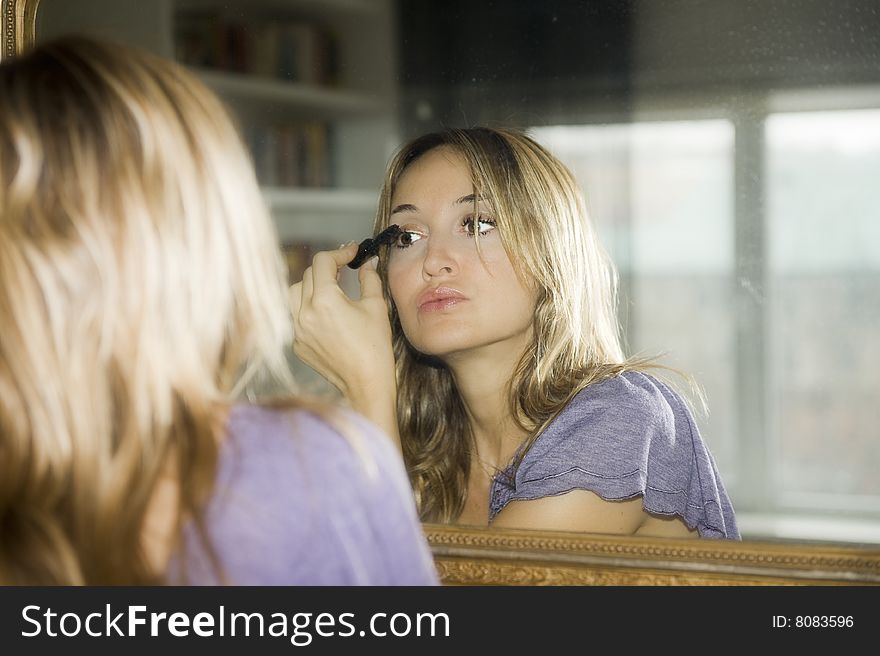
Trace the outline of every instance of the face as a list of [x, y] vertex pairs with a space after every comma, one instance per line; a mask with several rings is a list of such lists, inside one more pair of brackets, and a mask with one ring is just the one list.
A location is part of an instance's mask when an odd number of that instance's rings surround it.
[[[489, 205], [478, 198], [475, 213], [473, 184], [466, 160], [449, 147], [437, 147], [411, 163], [400, 177], [392, 198], [391, 224], [398, 224], [405, 233], [389, 248], [388, 283], [405, 334], [412, 346], [420, 352], [447, 360], [477, 351], [521, 354], [529, 341], [537, 296], [519, 280], [504, 249]], [[474, 234], [480, 232], [478, 252]]]

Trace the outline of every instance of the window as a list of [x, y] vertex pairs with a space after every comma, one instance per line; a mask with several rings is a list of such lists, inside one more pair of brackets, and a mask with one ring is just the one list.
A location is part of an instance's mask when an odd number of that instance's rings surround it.
[[[876, 397], [880, 387], [880, 180], [880, 110], [763, 114], [750, 111], [747, 123], [719, 119], [541, 127], [530, 132], [564, 161], [583, 185], [589, 211], [621, 274], [621, 319], [630, 352], [650, 355], [668, 352], [662, 361], [693, 374], [706, 391], [710, 413], [697, 419], [718, 463], [747, 532], [749, 513], [760, 518], [793, 511], [836, 513], [864, 519], [880, 517], [880, 428]], [[745, 209], [737, 207], [737, 184], [764, 198]], [[755, 280], [743, 275], [742, 261], [757, 257]], [[752, 298], [758, 315], [746, 317], [742, 297]], [[749, 148], [757, 149], [760, 165], [750, 166]], [[756, 379], [758, 395], [748, 393]], [[754, 353], [762, 354], [756, 372]], [[829, 532], [828, 539], [846, 538]]]
[[768, 405], [774, 458], [778, 463], [774, 484], [785, 506], [809, 508], [880, 510], [880, 476], [876, 475], [880, 452], [880, 411], [877, 406], [880, 389], [880, 163], [880, 109], [773, 114], [766, 120], [768, 273], [769, 314], [768, 371], [772, 401]]

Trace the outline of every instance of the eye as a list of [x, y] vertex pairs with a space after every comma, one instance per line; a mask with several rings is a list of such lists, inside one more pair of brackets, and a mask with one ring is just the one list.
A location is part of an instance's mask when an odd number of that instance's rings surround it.
[[423, 238], [425, 236], [419, 232], [412, 230], [405, 230], [399, 234], [394, 242], [394, 247], [401, 249], [407, 248], [417, 241]]
[[[480, 235], [484, 235], [494, 229], [496, 225], [496, 221], [487, 217], [480, 216], [476, 217], [476, 221]], [[475, 232], [475, 219], [472, 215], [468, 217], [464, 218], [461, 225], [465, 228], [468, 236], [474, 236]]]

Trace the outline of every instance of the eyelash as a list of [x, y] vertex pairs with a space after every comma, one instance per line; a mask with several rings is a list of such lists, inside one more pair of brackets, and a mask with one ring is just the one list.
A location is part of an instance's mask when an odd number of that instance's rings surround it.
[[[398, 236], [393, 242], [393, 246], [398, 249], [404, 249], [408, 248], [413, 244], [412, 239], [414, 235], [421, 237], [421, 235], [414, 231], [402, 231]], [[401, 240], [406, 237], [410, 237], [410, 242], [402, 245]]]
[[[410, 247], [413, 242], [412, 240], [413, 236], [424, 237], [416, 231], [403, 231], [393, 243], [394, 247], [400, 249], [405, 249]], [[474, 222], [474, 217], [470, 216], [464, 218], [460, 225], [466, 229], [466, 233], [469, 238], [473, 238], [475, 235], [473, 226]], [[495, 220], [478, 216], [476, 220], [478, 224], [485, 224], [494, 227], [497, 225]], [[411, 242], [404, 244], [400, 241], [408, 236]], [[483, 235], [489, 232], [488, 229], [479, 233]]]
[[[469, 237], [474, 237], [474, 217], [469, 216], [462, 220], [461, 226], [467, 229], [467, 233]], [[483, 216], [476, 216], [476, 224], [485, 224], [490, 225], [493, 229], [496, 225], [496, 221], [492, 219], [481, 217]], [[488, 230], [479, 232], [482, 235], [490, 231]]]

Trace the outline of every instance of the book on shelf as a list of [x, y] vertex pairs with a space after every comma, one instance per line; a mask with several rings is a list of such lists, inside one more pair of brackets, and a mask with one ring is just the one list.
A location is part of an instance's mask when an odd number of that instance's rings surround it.
[[338, 78], [337, 46], [336, 39], [330, 30], [316, 21], [307, 19], [251, 20], [245, 21], [227, 16], [221, 11], [202, 12], [185, 11], [176, 13], [174, 23], [174, 37], [176, 58], [184, 64], [196, 67], [207, 68], [319, 86], [333, 86]]
[[264, 186], [307, 188], [328, 188], [334, 185], [331, 154], [331, 130], [329, 124], [314, 121], [277, 125], [252, 125], [244, 128], [244, 138], [251, 153], [259, 182]]

